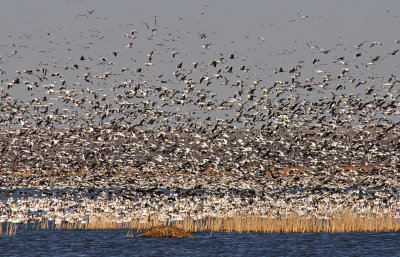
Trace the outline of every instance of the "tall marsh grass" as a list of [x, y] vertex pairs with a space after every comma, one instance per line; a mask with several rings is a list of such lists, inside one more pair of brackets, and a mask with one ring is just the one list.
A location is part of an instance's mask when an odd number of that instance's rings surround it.
[[[0, 236], [14, 236], [16, 233], [18, 228], [18, 224], [16, 223], [9, 222], [5, 222], [5, 224], [0, 223]], [[3, 231], [3, 225], [5, 227], [4, 234]]]
[[314, 232], [350, 232], [373, 231], [400, 231], [400, 216], [394, 213], [390, 214], [368, 213], [354, 213], [347, 211], [341, 213], [326, 215], [323, 217], [315, 215], [302, 215], [293, 213], [279, 216], [273, 214], [261, 216], [253, 215], [239, 214], [232, 216], [212, 217], [208, 217], [201, 219], [197, 219], [187, 216], [179, 220], [164, 219], [156, 215], [139, 218], [134, 218], [127, 222], [119, 222], [111, 215], [92, 216], [84, 223], [63, 223], [56, 226], [56, 229], [121, 229], [144, 230], [159, 225], [173, 225], [192, 232], [202, 231], [247, 232], [282, 233], [286, 233], [299, 232], [303, 233]]
[[[59, 222], [56, 224], [44, 218], [40, 222], [33, 224], [33, 229], [44, 230], [49, 229], [72, 230], [99, 229], [129, 229], [128, 236], [133, 236], [133, 230], [139, 231], [159, 225], [172, 225], [191, 232], [206, 231], [215, 232], [219, 231], [228, 232], [239, 232], [290, 233], [329, 232], [327, 233], [343, 232], [384, 231], [400, 231], [400, 215], [396, 213], [389, 213], [385, 214], [375, 213], [354, 213], [349, 211], [345, 211], [341, 213], [332, 214], [323, 216], [323, 217], [311, 214], [303, 215], [292, 213], [285, 215], [279, 215], [273, 214], [261, 216], [254, 215], [238, 214], [233, 216], [209, 217], [198, 219], [188, 216], [178, 220], [164, 219], [156, 215], [139, 218], [134, 218], [127, 222], [121, 222], [111, 214], [105, 214], [98, 216], [91, 216], [86, 220], [80, 220], [73, 222]], [[15, 235], [19, 224], [8, 223], [0, 225], [0, 235], [10, 236]], [[1, 227], [5, 228], [4, 234]]]
[[134, 220], [129, 224], [127, 228], [136, 229], [146, 229], [158, 225], [174, 225], [188, 231], [194, 232], [201, 231], [207, 231], [240, 232], [288, 233], [301, 232], [299, 233], [320, 232], [351, 232], [374, 231], [400, 231], [400, 217], [395, 215], [387, 214], [375, 214], [371, 213], [357, 214], [349, 212], [345, 212], [339, 214], [323, 217], [293, 214], [281, 216], [271, 215], [261, 217], [261, 216], [239, 214], [234, 216], [220, 217], [209, 217], [198, 220], [188, 217], [178, 221], [160, 220], [156, 217], [150, 217], [140, 220]]

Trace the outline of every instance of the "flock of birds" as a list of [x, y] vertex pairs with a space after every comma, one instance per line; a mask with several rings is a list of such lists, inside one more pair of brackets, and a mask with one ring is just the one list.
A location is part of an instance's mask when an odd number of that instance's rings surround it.
[[[208, 217], [230, 217], [239, 213], [264, 217], [278, 217], [293, 214], [326, 217], [347, 211], [370, 214], [400, 214], [399, 190], [399, 173], [365, 174], [358, 174], [356, 170], [333, 175], [322, 172], [314, 175], [300, 174], [289, 176], [278, 174], [274, 180], [265, 175], [234, 177], [227, 175], [209, 175], [189, 176], [185, 174], [175, 175], [172, 182], [170, 174], [160, 175], [152, 177], [138, 177], [127, 181], [125, 176], [120, 176], [109, 179], [99, 176], [89, 181], [74, 177], [68, 177], [43, 181], [37, 178], [27, 181], [15, 188], [18, 179], [9, 182], [10, 188], [1, 190], [0, 212], [0, 222], [27, 223], [41, 222], [43, 217], [58, 224], [73, 223], [84, 224], [92, 217], [108, 215], [117, 223], [128, 223], [133, 219], [146, 219], [150, 216], [155, 217], [161, 221], [175, 221], [190, 217], [196, 220], [201, 220]], [[103, 188], [111, 183], [113, 188]]]
[[[274, 210], [280, 212], [319, 210], [331, 211], [348, 207], [360, 210], [398, 210], [400, 157], [400, 80], [396, 74], [378, 74], [376, 67], [387, 61], [397, 62], [400, 41], [384, 42], [361, 42], [354, 45], [341, 42], [332, 49], [323, 49], [310, 42], [303, 46], [309, 57], [281, 67], [275, 67], [266, 59], [257, 59], [239, 49], [217, 49], [218, 42], [212, 43], [213, 34], [206, 32], [192, 33], [199, 41], [196, 57], [185, 54], [185, 47], [178, 47], [185, 37], [157, 24], [157, 20], [127, 30], [121, 37], [124, 44], [97, 56], [82, 54], [68, 58], [56, 58], [37, 67], [22, 67], [14, 73], [0, 69], [0, 168], [2, 220], [29, 220], [36, 215], [68, 218], [66, 212], [76, 213], [76, 221], [88, 214], [110, 210], [120, 211], [121, 218], [158, 212], [174, 219], [183, 214], [198, 215], [219, 215], [245, 211], [263, 214]], [[13, 50], [0, 57], [0, 61], [5, 64], [20, 56], [19, 45], [12, 44]], [[47, 193], [39, 197], [31, 194], [37, 188]], [[53, 191], [61, 188], [72, 188], [73, 193]], [[95, 197], [90, 191], [94, 188], [102, 188]], [[97, 40], [103, 39], [98, 32], [91, 36]], [[259, 37], [260, 45], [267, 40]], [[371, 188], [378, 188], [379, 192], [371, 192]], [[150, 47], [154, 47], [148, 52], [141, 50]], [[284, 52], [279, 59], [291, 54]], [[80, 192], [82, 186], [89, 192]]]

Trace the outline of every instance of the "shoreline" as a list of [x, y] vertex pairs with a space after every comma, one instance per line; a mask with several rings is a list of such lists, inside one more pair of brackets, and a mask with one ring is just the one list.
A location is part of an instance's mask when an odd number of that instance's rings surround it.
[[128, 222], [121, 222], [112, 215], [106, 214], [102, 214], [98, 216], [91, 216], [86, 219], [79, 222], [68, 222], [43, 218], [40, 222], [28, 223], [22, 223], [4, 222], [0, 223], [0, 236], [14, 236], [19, 231], [28, 230], [128, 230], [126, 237], [133, 237], [134, 231], [138, 233], [147, 229], [161, 225], [175, 226], [189, 232], [202, 232], [206, 231], [210, 232], [243, 233], [335, 233], [400, 231], [400, 215], [397, 213], [356, 213], [346, 210], [340, 213], [325, 214], [321, 216], [311, 213], [302, 215], [294, 213], [283, 215], [267, 214], [262, 216], [243, 214], [239, 214], [232, 216], [206, 217], [201, 219], [197, 219], [189, 216], [185, 216], [178, 220], [161, 219], [157, 215], [139, 218], [133, 218]]

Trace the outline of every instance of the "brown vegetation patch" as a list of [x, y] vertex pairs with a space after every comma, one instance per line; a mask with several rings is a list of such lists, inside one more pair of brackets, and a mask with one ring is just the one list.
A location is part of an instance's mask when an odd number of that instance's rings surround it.
[[162, 238], [181, 238], [194, 237], [194, 235], [191, 235], [181, 228], [175, 227], [176, 226], [161, 225], [157, 225], [159, 226], [152, 227], [146, 230], [145, 232], [138, 236], [139, 237], [143, 237]]

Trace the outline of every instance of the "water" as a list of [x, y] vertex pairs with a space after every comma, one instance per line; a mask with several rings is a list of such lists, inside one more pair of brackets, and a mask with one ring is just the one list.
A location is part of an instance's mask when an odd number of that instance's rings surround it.
[[93, 230], [71, 231], [48, 230], [44, 231], [30, 230], [19, 230], [14, 237], [0, 237], [0, 256], [7, 256], [392, 256], [400, 256], [400, 232], [331, 233], [294, 233], [290, 234], [248, 233], [231, 233], [215, 232], [211, 234], [207, 232], [192, 233], [197, 237], [184, 239], [126, 238], [127, 230]]

